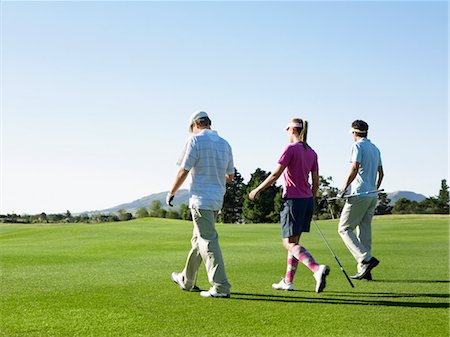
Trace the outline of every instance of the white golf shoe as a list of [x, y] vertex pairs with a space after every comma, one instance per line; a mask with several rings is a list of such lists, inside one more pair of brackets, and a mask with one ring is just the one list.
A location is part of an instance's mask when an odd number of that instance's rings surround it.
[[183, 285], [182, 277], [181, 273], [173, 272], [171, 275], [171, 277], [172, 281], [178, 284], [181, 290], [187, 291], [198, 292], [201, 290], [195, 285], [191, 288], [190, 289], [186, 288], [184, 284]]
[[205, 297], [222, 298], [230, 298], [230, 293], [218, 293], [215, 289], [211, 289], [207, 291], [201, 291], [200, 294], [201, 297]]
[[171, 275], [171, 279], [176, 283], [179, 285], [180, 289], [185, 290], [187, 290], [186, 289], [183, 284], [183, 282], [181, 280], [181, 274], [177, 273], [178, 272], [173, 272]]
[[278, 283], [276, 283], [272, 284], [272, 288], [276, 290], [281, 290], [290, 291], [294, 290], [293, 283], [286, 283], [284, 278]]
[[315, 291], [318, 293], [322, 292], [324, 289], [326, 285], [326, 278], [330, 271], [330, 269], [328, 266], [324, 265], [320, 265], [318, 270], [315, 272], [314, 273], [314, 277], [316, 281], [316, 287]]

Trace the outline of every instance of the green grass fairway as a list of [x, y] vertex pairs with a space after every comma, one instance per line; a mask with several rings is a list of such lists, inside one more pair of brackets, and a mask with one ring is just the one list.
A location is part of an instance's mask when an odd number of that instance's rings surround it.
[[[373, 272], [374, 282], [356, 281], [352, 289], [313, 225], [310, 233], [304, 235], [302, 242], [320, 263], [328, 264], [331, 268], [325, 293], [315, 294], [313, 274], [303, 265], [298, 266], [294, 292], [273, 291], [270, 284], [280, 281], [285, 271], [286, 253], [281, 244], [278, 224], [218, 225], [220, 240], [232, 289], [231, 299], [205, 299], [194, 293], [182, 291], [170, 279], [171, 271], [182, 271], [190, 243], [192, 224], [186, 221], [147, 218], [128, 222], [96, 224], [24, 225], [0, 225], [1, 281], [0, 336], [122, 336], [292, 336], [415, 337], [445, 337], [449, 335], [449, 216], [384, 216], [373, 219], [374, 255], [382, 262]], [[321, 229], [349, 274], [355, 273], [355, 263], [337, 233], [337, 221], [319, 221]], [[197, 283], [203, 289], [209, 288], [203, 265]]]

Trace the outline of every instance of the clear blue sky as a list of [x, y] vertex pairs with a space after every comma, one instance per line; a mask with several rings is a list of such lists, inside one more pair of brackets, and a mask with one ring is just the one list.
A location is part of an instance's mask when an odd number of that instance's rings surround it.
[[301, 117], [310, 120], [309, 142], [319, 155], [320, 174], [333, 177], [335, 186], [340, 187], [348, 172], [352, 139], [348, 131], [353, 120], [362, 119], [370, 123], [369, 137], [381, 150], [386, 175], [383, 187], [388, 191], [409, 190], [431, 196], [438, 194], [441, 179], [448, 178], [448, 2], [364, 2], [38, 2], [2, 1], [1, 133], [1, 198], [0, 213], [77, 212], [107, 208], [171, 188], [177, 169], [175, 163], [186, 137], [189, 114], [201, 108], [210, 114], [214, 127], [233, 147], [236, 167], [247, 181], [257, 167], [271, 171], [288, 140], [283, 128], [291, 117]]

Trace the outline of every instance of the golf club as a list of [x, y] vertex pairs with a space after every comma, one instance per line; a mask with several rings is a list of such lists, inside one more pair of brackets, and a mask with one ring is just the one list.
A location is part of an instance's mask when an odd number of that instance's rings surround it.
[[383, 189], [377, 189], [379, 190], [375, 190], [364, 192], [359, 193], [355, 194], [351, 194], [345, 195], [341, 197], [334, 197], [326, 199], [328, 201], [342, 199], [346, 199], [357, 196], [361, 196], [369, 194], [382, 192], [385, 190]]
[[350, 284], [353, 289], [354, 287], [354, 285], [337, 257], [326, 239], [323, 234], [319, 227], [314, 219], [313, 220], [317, 230], [320, 234], [334, 258], [339, 266], [341, 270], [344, 274], [346, 278]]

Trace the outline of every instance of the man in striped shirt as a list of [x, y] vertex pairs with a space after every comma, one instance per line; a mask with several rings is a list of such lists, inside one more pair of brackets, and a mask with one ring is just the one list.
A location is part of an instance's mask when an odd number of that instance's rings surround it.
[[235, 172], [231, 147], [228, 142], [219, 136], [217, 131], [211, 130], [211, 120], [206, 112], [198, 111], [191, 115], [189, 129], [191, 133], [186, 142], [182, 153], [177, 163], [180, 167], [174, 183], [167, 196], [167, 203], [170, 207], [175, 194], [189, 175], [191, 176], [189, 206], [192, 215], [194, 228], [191, 241], [192, 247], [188, 255], [184, 270], [180, 273], [172, 272], [172, 280], [179, 285], [181, 289], [190, 291], [196, 289], [195, 284], [198, 270], [202, 261], [205, 263], [206, 269], [211, 287], [208, 291], [203, 291], [199, 294], [203, 297], [230, 297], [230, 284], [226, 276], [224, 263], [218, 240], [218, 236], [215, 226], [218, 212], [222, 207], [224, 195], [226, 191], [226, 183], [232, 180]]

